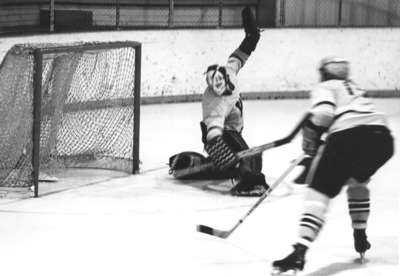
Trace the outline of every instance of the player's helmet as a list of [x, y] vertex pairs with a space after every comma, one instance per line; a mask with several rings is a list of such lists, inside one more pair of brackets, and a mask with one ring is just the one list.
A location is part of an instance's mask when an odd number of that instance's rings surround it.
[[321, 60], [318, 68], [321, 74], [321, 77], [323, 81], [334, 79], [345, 80], [347, 80], [349, 76], [350, 70], [349, 65], [349, 61], [345, 59], [338, 57], [326, 57]]
[[227, 74], [226, 69], [224, 66], [220, 66], [216, 64], [215, 64], [208, 67], [206, 73], [206, 80], [208, 87], [210, 87], [216, 94], [220, 96], [223, 95], [228, 95], [232, 94], [232, 90], [234, 89], [234, 85], [230, 82], [229, 77]]

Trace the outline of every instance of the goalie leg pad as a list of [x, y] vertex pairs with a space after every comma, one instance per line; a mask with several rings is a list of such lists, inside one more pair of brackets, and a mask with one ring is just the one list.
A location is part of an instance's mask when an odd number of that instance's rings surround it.
[[223, 138], [222, 136], [217, 136], [210, 141], [209, 140], [205, 146], [206, 153], [208, 153], [215, 166], [219, 169], [223, 171], [236, 165], [240, 161], [236, 154]]

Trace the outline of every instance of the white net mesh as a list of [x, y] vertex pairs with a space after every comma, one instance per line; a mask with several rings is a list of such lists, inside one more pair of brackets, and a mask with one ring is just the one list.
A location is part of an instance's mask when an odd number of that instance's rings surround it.
[[[122, 170], [132, 172], [134, 122], [135, 48], [130, 47], [90, 50], [78, 47], [77, 50], [43, 55], [40, 145], [40, 169], [53, 171], [65, 167], [90, 167]], [[18, 45], [8, 52], [0, 68], [0, 114], [2, 118], [0, 125], [1, 136], [0, 141], [0, 180], [2, 186], [30, 186], [32, 174], [31, 154], [32, 150], [33, 76], [34, 72], [32, 46], [24, 46]]]

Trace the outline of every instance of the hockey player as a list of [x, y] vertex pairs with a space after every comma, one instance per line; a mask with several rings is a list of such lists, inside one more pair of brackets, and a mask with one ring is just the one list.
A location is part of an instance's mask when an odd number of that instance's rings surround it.
[[[314, 156], [306, 182], [308, 186], [304, 201], [304, 210], [299, 223], [298, 239], [293, 247], [293, 252], [283, 259], [274, 261], [272, 265], [274, 275], [291, 270], [294, 271], [303, 270], [305, 263], [305, 256], [306, 252], [319, 233], [324, 224], [330, 200], [337, 196], [343, 187], [346, 186], [349, 212], [352, 223], [355, 250], [359, 253], [363, 262], [365, 252], [372, 247], [366, 235], [367, 222], [370, 210], [370, 193], [367, 185], [372, 175], [384, 164], [390, 159], [394, 152], [393, 140], [384, 115], [376, 110], [374, 104], [368, 99], [363, 96], [364, 92], [358, 88], [349, 78], [349, 62], [341, 58], [323, 58], [319, 67], [321, 81], [311, 92], [312, 105], [311, 110], [312, 116], [303, 128], [303, 151], [310, 156]], [[320, 137], [325, 134], [325, 143], [320, 145]]]
[[208, 67], [205, 73], [207, 86], [203, 95], [202, 102], [202, 119], [201, 123], [202, 139], [206, 151], [209, 155], [207, 160], [200, 155], [192, 152], [185, 152], [182, 154], [171, 157], [170, 162], [171, 169], [178, 169], [187, 166], [197, 165], [205, 162], [209, 159], [213, 161], [215, 168], [209, 171], [203, 172], [192, 177], [200, 178], [209, 176], [236, 177], [236, 184], [230, 192], [235, 195], [252, 195], [257, 196], [262, 194], [268, 187], [264, 176], [261, 172], [262, 166], [261, 155], [241, 160], [237, 160], [236, 153], [249, 148], [242, 136], [243, 122], [243, 107], [239, 92], [237, 81], [237, 75], [239, 71], [244, 65], [248, 58], [255, 49], [260, 37], [260, 32], [250, 8], [247, 7], [242, 10], [242, 19], [245, 32], [245, 37], [239, 46], [229, 57], [226, 65], [212, 65]]

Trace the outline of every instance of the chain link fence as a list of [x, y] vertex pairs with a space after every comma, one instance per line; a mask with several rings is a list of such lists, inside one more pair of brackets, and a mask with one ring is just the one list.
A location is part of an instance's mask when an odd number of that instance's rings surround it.
[[0, 32], [22, 32], [47, 31], [54, 32], [67, 30], [72, 31], [100, 30], [161, 28], [203, 28], [236, 27], [241, 26], [241, 11], [244, 6], [251, 6], [255, 12], [259, 1], [254, 0], [129, 0], [0, 0]]
[[0, 33], [81, 31], [94, 30], [143, 29], [149, 28], [158, 29], [183, 28], [223, 28], [238, 27], [242, 24], [240, 14], [243, 7], [251, 6], [255, 12], [260, 26], [264, 28], [269, 27], [341, 27], [400, 26], [400, 0], [395, 0], [0, 0]]

